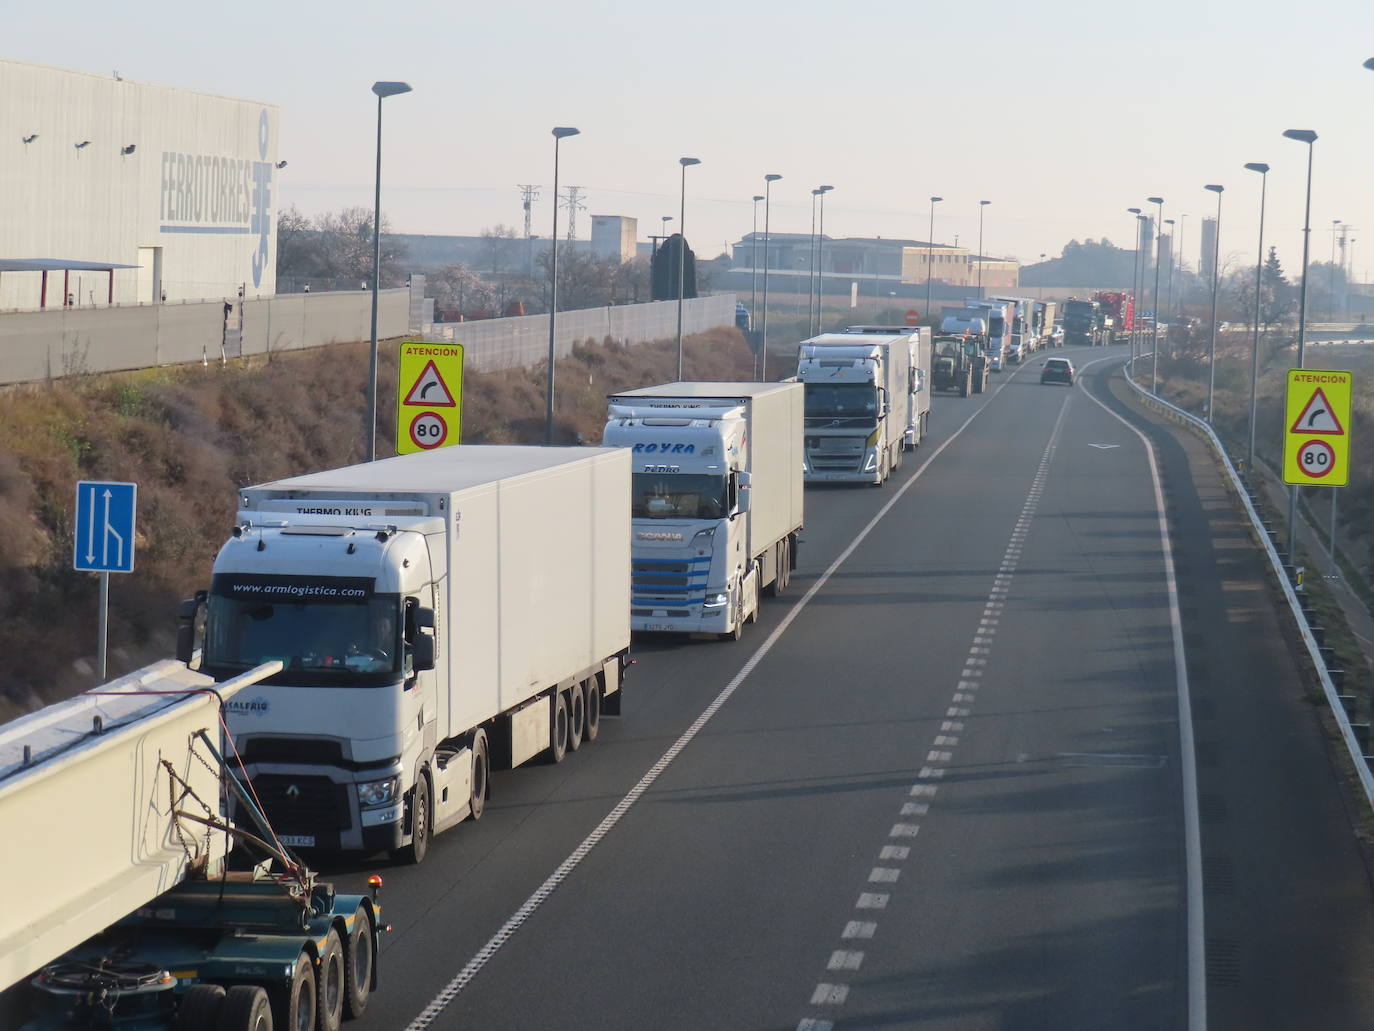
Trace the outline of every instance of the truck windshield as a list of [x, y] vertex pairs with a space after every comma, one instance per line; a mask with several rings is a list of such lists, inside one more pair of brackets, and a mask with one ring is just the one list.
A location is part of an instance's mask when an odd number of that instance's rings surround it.
[[394, 683], [399, 675], [402, 650], [400, 595], [373, 593], [371, 579], [327, 577], [277, 577], [245, 574], [215, 574], [208, 601], [203, 663], [206, 672], [216, 676], [230, 676], [266, 661], [282, 660], [285, 670], [266, 683], [281, 682], [303, 685], [375, 686]]
[[721, 519], [729, 514], [728, 483], [726, 476], [711, 474], [639, 472], [632, 475], [632, 518], [669, 519]]
[[808, 421], [815, 422], [827, 420], [858, 420], [869, 422], [876, 420], [878, 412], [878, 395], [875, 385], [863, 383], [845, 384], [821, 383], [806, 383], [804, 390], [805, 415]]

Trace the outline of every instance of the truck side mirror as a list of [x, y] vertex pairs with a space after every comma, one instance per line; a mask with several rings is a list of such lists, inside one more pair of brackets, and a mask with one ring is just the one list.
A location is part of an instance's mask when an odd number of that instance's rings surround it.
[[198, 591], [194, 598], [183, 601], [178, 605], [176, 658], [189, 666], [193, 659], [195, 650], [196, 625], [200, 611], [208, 596], [206, 591]]
[[414, 619], [416, 628], [429, 629], [434, 629], [435, 625], [435, 611], [431, 608], [417, 607], [414, 612]]
[[735, 508], [735, 514], [744, 514], [749, 512], [751, 508], [752, 485], [752, 473], [745, 471], [741, 471], [735, 474], [738, 485], [737, 498]]
[[436, 660], [436, 641], [433, 636], [426, 634], [419, 634], [411, 645], [412, 659], [412, 669], [417, 672], [434, 669]]

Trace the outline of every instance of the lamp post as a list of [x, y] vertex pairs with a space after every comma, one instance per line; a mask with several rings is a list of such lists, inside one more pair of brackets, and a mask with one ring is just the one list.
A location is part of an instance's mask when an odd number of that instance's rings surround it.
[[754, 195], [752, 199], [753, 203], [753, 224], [750, 247], [752, 268], [751, 285], [750, 330], [753, 331], [753, 321], [757, 313], [758, 250], [757, 204], [765, 199], [763, 195]]
[[1209, 349], [1209, 367], [1207, 405], [1207, 423], [1213, 424], [1214, 385], [1215, 381], [1214, 371], [1215, 367], [1216, 338], [1218, 329], [1217, 313], [1219, 278], [1219, 254], [1221, 203], [1224, 185], [1208, 184], [1204, 188], [1217, 194], [1217, 212], [1214, 237], [1213, 272], [1211, 316], [1211, 329]]
[[[1316, 131], [1305, 129], [1288, 129], [1283, 132], [1283, 137], [1308, 144], [1308, 164], [1303, 239], [1302, 276], [1300, 290], [1297, 365], [1300, 369], [1304, 367], [1306, 322], [1306, 306], [1310, 237], [1310, 216], [1313, 145], [1317, 137]], [[1296, 526], [1298, 486], [1290, 486], [1288, 555], [1290, 564], [1294, 564], [1296, 559]]]
[[686, 251], [685, 228], [685, 176], [687, 167], [700, 164], [700, 160], [692, 157], [683, 157], [678, 160], [681, 167], [681, 181], [679, 227], [680, 246], [677, 250], [677, 324], [678, 382], [683, 379], [683, 301]]
[[761, 379], [767, 381], [767, 338], [768, 316], [768, 285], [769, 263], [771, 192], [771, 183], [782, 178], [780, 174], [765, 174], [765, 215], [764, 248], [763, 301], [761, 337]]
[[368, 386], [367, 459], [370, 463], [376, 459], [377, 384], [378, 356], [377, 324], [378, 318], [380, 266], [380, 188], [382, 145], [382, 100], [386, 97], [410, 92], [412, 88], [404, 82], [378, 81], [373, 84], [372, 91], [377, 97], [376, 169], [375, 174], [373, 240], [373, 262], [371, 299], [370, 366]]
[[1157, 206], [1157, 215], [1155, 219], [1156, 243], [1154, 286], [1152, 296], [1152, 322], [1151, 326], [1152, 360], [1151, 393], [1157, 393], [1158, 346], [1159, 300], [1158, 296], [1161, 258], [1162, 254], [1162, 197], [1150, 197], [1146, 199]]
[[1335, 219], [1332, 223], [1332, 245], [1329, 273], [1328, 322], [1334, 322], [1335, 284], [1335, 252], [1338, 227], [1342, 224], [1341, 220]]
[[[1166, 301], [1165, 310], [1167, 314], [1166, 346], [1168, 346], [1167, 339], [1172, 330], [1173, 320], [1172, 309], [1172, 284], [1174, 268], [1176, 261], [1176, 246], [1173, 229], [1176, 223], [1174, 219], [1168, 219], [1163, 222], [1171, 227], [1170, 237], [1171, 241], [1169, 274], [1166, 287]], [[1159, 316], [1158, 310], [1156, 311], [1156, 320]]]
[[816, 257], [817, 241], [816, 232], [817, 202], [822, 193], [818, 188], [812, 190], [811, 227], [811, 237], [809, 243], [808, 309], [808, 324], [807, 336], [812, 335], [812, 327], [814, 323], [813, 307], [815, 288]]
[[547, 381], [546, 386], [546, 404], [545, 445], [551, 445], [553, 441], [556, 354], [555, 349], [558, 281], [558, 222], [557, 215], [558, 205], [559, 155], [561, 139], [579, 134], [579, 129], [571, 127], [556, 127], [551, 130], [555, 141], [553, 193], [553, 223], [550, 241], [551, 249], [551, 270]]
[[660, 239], [666, 241], [668, 237], [668, 223], [673, 220], [673, 216], [669, 215], [667, 216], [661, 216], [661, 232]]
[[822, 319], [823, 301], [823, 252], [824, 230], [824, 207], [825, 195], [835, 188], [831, 185], [821, 185], [819, 189], [819, 227], [816, 246], [817, 288], [815, 327], [813, 333], [819, 333]]
[[1136, 207], [1125, 209], [1134, 216], [1133, 267], [1131, 288], [1132, 306], [1132, 320], [1129, 329], [1129, 340], [1131, 351], [1131, 373], [1134, 378], [1134, 362], [1136, 358], [1136, 319], [1138, 312], [1138, 295], [1137, 284], [1140, 277], [1139, 267], [1140, 263], [1140, 225], [1142, 217], [1141, 209]]
[[1256, 291], [1252, 343], [1252, 367], [1247, 455], [1245, 468], [1246, 482], [1252, 482], [1252, 471], [1254, 464], [1257, 393], [1257, 371], [1261, 307], [1265, 204], [1267, 185], [1267, 176], [1270, 166], [1264, 163], [1253, 162], [1244, 164], [1245, 169], [1259, 173], [1262, 177], [1255, 290]]
[[980, 200], [979, 225], [978, 261], [977, 276], [977, 282], [978, 298], [982, 298], [982, 288], [981, 284], [983, 260], [983, 236], [984, 214], [985, 209], [991, 202], [987, 200]]
[[944, 198], [937, 196], [930, 196], [930, 215], [927, 254], [927, 278], [926, 309], [927, 315], [931, 316], [933, 269], [933, 228], [935, 204], [941, 202]]

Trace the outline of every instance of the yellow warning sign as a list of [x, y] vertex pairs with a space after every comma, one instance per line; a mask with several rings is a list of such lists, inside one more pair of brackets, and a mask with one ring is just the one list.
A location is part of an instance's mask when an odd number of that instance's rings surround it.
[[432, 450], [460, 443], [463, 349], [461, 344], [406, 342], [401, 344], [399, 355], [396, 431], [396, 453], [403, 454]]
[[1288, 372], [1287, 383], [1284, 446], [1284, 481], [1289, 484], [1312, 486], [1347, 486], [1349, 478], [1352, 372], [1316, 369], [1293, 369]]

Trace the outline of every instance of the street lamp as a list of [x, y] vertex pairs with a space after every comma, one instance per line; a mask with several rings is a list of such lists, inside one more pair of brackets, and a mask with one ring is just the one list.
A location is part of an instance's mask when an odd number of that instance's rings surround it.
[[812, 335], [812, 328], [814, 324], [813, 307], [815, 288], [816, 256], [817, 250], [817, 234], [816, 223], [818, 199], [822, 194], [818, 187], [812, 190], [811, 231], [809, 254], [808, 301], [808, 325], [807, 336]]
[[580, 130], [572, 127], [555, 127], [551, 131], [555, 141], [555, 150], [553, 192], [553, 223], [551, 237], [550, 309], [548, 347], [548, 363], [546, 389], [546, 404], [545, 445], [551, 445], [553, 441], [556, 354], [555, 348], [558, 282], [557, 278], [558, 262], [558, 206], [559, 152], [562, 139], [580, 134]]
[[764, 274], [763, 279], [763, 302], [761, 336], [762, 371], [760, 379], [767, 381], [767, 339], [768, 317], [768, 290], [771, 194], [771, 183], [782, 178], [780, 174], [765, 174], [765, 184]]
[[700, 160], [692, 157], [683, 157], [678, 160], [681, 167], [681, 181], [679, 227], [679, 234], [680, 245], [677, 249], [677, 339], [678, 361], [678, 382], [683, 379], [683, 339], [682, 332], [684, 284], [686, 249], [685, 230], [685, 176], [687, 167], [700, 164]]
[[1148, 197], [1147, 202], [1157, 205], [1157, 215], [1155, 219], [1156, 241], [1155, 268], [1155, 278], [1152, 299], [1152, 321], [1151, 325], [1152, 359], [1151, 393], [1157, 393], [1158, 343], [1158, 333], [1159, 311], [1158, 298], [1160, 267], [1162, 252], [1162, 197]]
[[1210, 426], [1213, 422], [1214, 385], [1215, 379], [1214, 375], [1217, 329], [1218, 331], [1217, 313], [1219, 278], [1219, 254], [1221, 203], [1224, 185], [1208, 184], [1204, 188], [1217, 194], [1217, 212], [1214, 235], [1213, 275], [1212, 294], [1211, 329], [1209, 352], [1209, 371], [1207, 405], [1207, 421]]
[[[1315, 131], [1307, 129], [1288, 129], [1283, 132], [1283, 137], [1308, 144], [1308, 166], [1303, 234], [1303, 251], [1301, 279], [1297, 358], [1297, 368], [1304, 368], [1306, 321], [1306, 303], [1309, 257], [1311, 192], [1313, 145], [1317, 137]], [[1298, 489], [1296, 485], [1290, 487], [1288, 555], [1290, 564], [1295, 564], [1297, 500]]]
[[660, 238], [662, 241], [666, 241], [668, 237], [668, 223], [673, 220], [673, 216], [669, 215], [670, 216], [661, 216], [661, 231]]
[[1338, 227], [1342, 224], [1342, 220], [1336, 219], [1332, 221], [1332, 249], [1329, 270], [1328, 322], [1334, 322], [1335, 280], [1335, 252]]
[[835, 188], [831, 185], [822, 185], [819, 189], [820, 198], [819, 207], [819, 228], [817, 238], [817, 290], [815, 328], [814, 332], [819, 334], [821, 326], [823, 310], [823, 278], [824, 274], [823, 259], [824, 225], [824, 207], [825, 195]]
[[1247, 482], [1253, 482], [1252, 473], [1254, 464], [1257, 392], [1257, 371], [1261, 308], [1262, 274], [1264, 255], [1264, 225], [1267, 176], [1270, 166], [1264, 163], [1253, 162], [1244, 164], [1245, 169], [1259, 173], [1262, 177], [1256, 274], [1254, 323], [1252, 337], [1252, 369], [1248, 434], [1248, 445], [1245, 472]]
[[[1176, 244], [1173, 227], [1177, 224], [1174, 219], [1164, 220], [1164, 224], [1171, 226], [1171, 239], [1169, 275], [1166, 288], [1166, 304], [1165, 308], [1168, 318], [1166, 336], [1166, 347], [1168, 334], [1172, 332], [1173, 321], [1172, 310], [1172, 284], [1174, 269], [1176, 263]], [[1156, 320], [1159, 316], [1158, 310], [1156, 311]]]
[[753, 227], [750, 246], [752, 270], [751, 285], [750, 332], [753, 333], [753, 321], [757, 313], [758, 250], [757, 204], [766, 198], [762, 195], [754, 195], [752, 199], [753, 203]]
[[982, 298], [982, 288], [981, 284], [983, 265], [983, 236], [984, 214], [985, 209], [991, 202], [987, 200], [979, 200], [980, 210], [977, 279], [978, 298]]
[[927, 252], [927, 284], [926, 307], [927, 315], [931, 316], [932, 296], [933, 266], [933, 228], [935, 204], [943, 201], [943, 197], [935, 196], [930, 196], [930, 215]]
[[382, 100], [386, 97], [410, 92], [412, 88], [405, 82], [378, 81], [373, 84], [372, 91], [377, 97], [377, 119], [373, 238], [373, 262], [371, 299], [370, 366], [368, 388], [367, 461], [376, 461], [377, 388], [378, 352], [377, 326], [378, 318], [380, 266], [380, 188], [382, 145]]
[[1129, 339], [1131, 350], [1131, 375], [1134, 380], [1134, 362], [1136, 358], [1136, 320], [1138, 313], [1138, 297], [1137, 286], [1140, 276], [1140, 224], [1143, 217], [1140, 208], [1132, 207], [1126, 210], [1134, 216], [1133, 267], [1131, 288], [1132, 302], [1132, 317], [1129, 329]]

